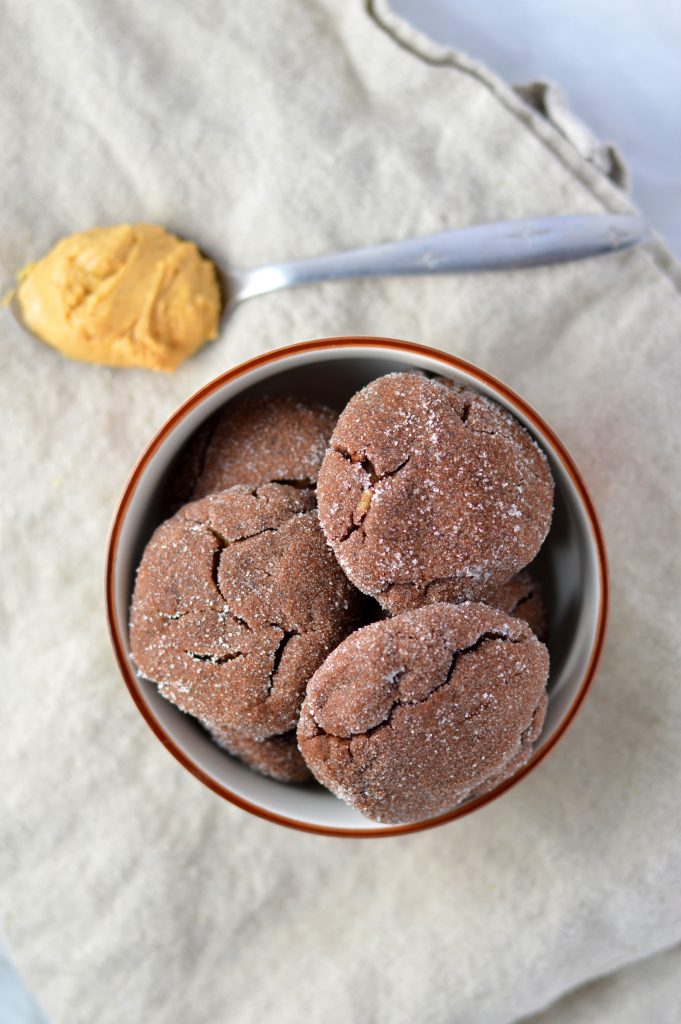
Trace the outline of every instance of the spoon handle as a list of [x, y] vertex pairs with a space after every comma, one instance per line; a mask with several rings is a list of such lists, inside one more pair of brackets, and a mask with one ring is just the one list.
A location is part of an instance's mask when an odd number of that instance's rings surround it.
[[646, 221], [635, 215], [606, 214], [559, 216], [483, 224], [400, 241], [268, 266], [238, 272], [235, 300], [239, 300], [278, 289], [316, 282], [372, 275], [407, 275], [495, 270], [529, 267], [575, 260], [629, 248], [647, 239], [650, 233]]

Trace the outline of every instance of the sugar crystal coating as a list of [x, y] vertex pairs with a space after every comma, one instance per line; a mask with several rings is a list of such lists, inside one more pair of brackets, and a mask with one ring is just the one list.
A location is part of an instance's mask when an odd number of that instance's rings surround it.
[[376, 379], [355, 395], [341, 413], [320, 471], [317, 490], [320, 519], [325, 534], [346, 574], [360, 590], [377, 598], [392, 613], [434, 602], [476, 599], [505, 582], [535, 556], [549, 530], [553, 505], [553, 484], [546, 457], [519, 422], [496, 403], [471, 390], [453, 384], [406, 373], [395, 373]]
[[297, 729], [300, 749], [311, 771], [322, 784], [370, 818], [387, 823], [411, 822], [435, 816], [513, 775], [528, 759], [543, 722], [547, 701], [548, 652], [524, 622], [478, 602], [458, 605], [432, 604], [359, 629], [334, 649], [309, 682]]
[[330, 651], [358, 621], [359, 596], [340, 570], [321, 533], [311, 490], [271, 483], [254, 489], [240, 485], [188, 504], [156, 529], [146, 548], [137, 574], [130, 616], [131, 654], [141, 674], [158, 684], [159, 692], [182, 709], [217, 728], [234, 728], [258, 740], [294, 729], [308, 679]]
[[[461, 801], [493, 789], [525, 765], [543, 723], [548, 654], [525, 623], [543, 636], [545, 613], [538, 582], [521, 568], [534, 557], [552, 521], [553, 486], [546, 458], [522, 426], [502, 406], [448, 380], [409, 373], [378, 378], [352, 398], [335, 427], [336, 414], [322, 406], [284, 397], [248, 397], [230, 402], [195, 433], [180, 462], [172, 508], [182, 507], [153, 534], [139, 568], [131, 610], [131, 649], [140, 674], [156, 682], [162, 695], [199, 719], [216, 743], [257, 771], [284, 782], [306, 781], [311, 775], [368, 816], [387, 823], [415, 821], [442, 813]], [[387, 618], [357, 630], [367, 610], [350, 581], [378, 599]], [[319, 518], [315, 509], [315, 483], [318, 477]]]

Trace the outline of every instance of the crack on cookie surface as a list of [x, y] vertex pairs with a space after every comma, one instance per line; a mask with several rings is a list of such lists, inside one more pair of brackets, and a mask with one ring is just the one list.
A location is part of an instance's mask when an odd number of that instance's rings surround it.
[[[211, 570], [212, 579], [216, 589], [225, 602], [226, 598], [219, 584], [219, 573], [222, 554], [227, 548], [231, 548], [244, 542], [250, 540], [267, 533], [277, 533], [279, 528], [269, 527], [262, 528], [256, 532], [233, 540], [229, 540], [222, 534], [211, 523], [205, 523], [205, 528], [218, 542], [221, 546], [213, 552]], [[240, 620], [246, 625], [245, 620]]]
[[[399, 605], [393, 606], [389, 599], [393, 591], [402, 591], [415, 594], [418, 599], [419, 603], [429, 603], [431, 592], [439, 586], [448, 585], [456, 587], [456, 596], [451, 598], [456, 604], [463, 600], [473, 599], [460, 591], [465, 580], [469, 579], [471, 584], [471, 591], [476, 595], [484, 572], [481, 568], [480, 574], [468, 573], [458, 573], [447, 576], [440, 576], [432, 579], [424, 586], [415, 580], [396, 579], [384, 589], [379, 591], [374, 595], [379, 602], [385, 602], [384, 607], [392, 614], [411, 608], [411, 603], [404, 608]], [[446, 602], [450, 599], [448, 595], [439, 595], [436, 600]]]
[[274, 478], [271, 482], [283, 486], [291, 487], [298, 490], [311, 491], [315, 486], [315, 482], [308, 478], [304, 478], [299, 480], [295, 479]]
[[286, 649], [291, 639], [300, 635], [299, 631], [295, 629], [286, 630], [278, 624], [274, 623], [271, 625], [282, 632], [282, 636], [278, 645], [274, 653], [273, 663], [269, 674], [266, 693], [267, 697], [271, 696], [274, 691], [277, 674]]
[[280, 527], [264, 527], [255, 532], [246, 534], [243, 536], [230, 540], [226, 538], [210, 524], [205, 524], [208, 530], [222, 546], [221, 551], [227, 548], [232, 547], [259, 536], [265, 533], [277, 533]]
[[370, 510], [372, 501], [376, 492], [376, 485], [397, 475], [409, 462], [412, 454], [407, 455], [394, 469], [379, 473], [374, 463], [367, 454], [353, 453], [341, 446], [334, 446], [333, 450], [352, 465], [359, 465], [368, 478], [368, 484], [363, 490], [358, 503], [352, 514], [352, 519], [349, 527], [339, 539], [339, 543], [343, 544], [348, 538], [359, 531], [364, 538], [364, 532], [363, 525]]
[[521, 607], [526, 604], [530, 601], [536, 598], [537, 595], [534, 587], [530, 592], [525, 595], [520, 597], [515, 603], [512, 608], [509, 614], [513, 614]]
[[369, 483], [371, 487], [381, 478], [377, 472], [373, 462], [366, 455], [360, 462], [361, 468], [366, 472], [369, 477]]
[[[525, 642], [525, 638], [514, 638], [496, 631], [487, 631], [479, 636], [475, 643], [465, 648], [458, 649], [452, 652], [452, 659], [444, 681], [433, 686], [429, 692], [421, 698], [410, 700], [399, 698], [395, 700], [386, 717], [383, 721], [372, 727], [360, 735], [371, 736], [379, 729], [386, 726], [390, 727], [392, 718], [398, 707], [413, 707], [423, 704], [432, 698], [434, 694], [443, 689], [451, 683], [460, 657], [472, 654], [478, 651], [490, 642], [500, 641], [506, 643], [517, 644]], [[468, 715], [469, 721], [475, 715]]]
[[207, 662], [218, 665], [233, 661], [246, 656], [240, 652], [219, 655], [201, 654], [187, 649], [184, 653], [191, 659], [196, 661]]
[[[309, 713], [318, 731], [316, 735], [325, 735], [349, 743], [356, 737], [370, 737], [383, 728], [390, 727], [392, 718], [398, 707], [414, 707], [425, 703], [432, 698], [434, 694], [446, 687], [451, 682], [459, 660], [463, 656], [472, 654], [483, 648], [487, 643], [499, 641], [512, 644], [521, 644], [529, 641], [527, 636], [514, 637], [506, 633], [496, 630], [487, 630], [479, 635], [475, 642], [467, 647], [455, 649], [452, 653], [451, 661], [443, 681], [432, 686], [428, 693], [417, 699], [410, 700], [396, 697], [383, 719], [372, 726], [349, 736], [339, 736], [320, 725], [313, 711], [310, 709]], [[396, 675], [393, 683], [398, 687], [405, 670], [401, 670]], [[469, 715], [469, 720], [475, 716]]]

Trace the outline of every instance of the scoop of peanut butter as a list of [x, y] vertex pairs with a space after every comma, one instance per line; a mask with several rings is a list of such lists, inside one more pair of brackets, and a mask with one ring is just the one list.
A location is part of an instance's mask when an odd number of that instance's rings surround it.
[[173, 370], [206, 342], [217, 337], [221, 303], [215, 268], [192, 243], [183, 241], [155, 225], [137, 224], [98, 228], [64, 238], [42, 259], [21, 270], [16, 295], [25, 325], [42, 340], [70, 358], [113, 366], [140, 367], [156, 370]]

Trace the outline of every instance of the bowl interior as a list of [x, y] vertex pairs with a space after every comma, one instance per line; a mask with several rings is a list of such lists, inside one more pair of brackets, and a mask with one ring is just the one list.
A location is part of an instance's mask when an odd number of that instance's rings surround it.
[[[115, 627], [128, 651], [127, 621], [136, 568], [154, 528], [167, 516], [174, 465], [190, 437], [221, 405], [240, 394], [289, 394], [326, 403], [339, 411], [357, 390], [381, 374], [414, 369], [444, 375], [474, 387], [505, 405], [524, 423], [548, 455], [556, 486], [555, 510], [551, 531], [534, 565], [543, 585], [549, 613], [548, 645], [550, 653], [549, 707], [544, 728], [535, 750], [535, 757], [547, 746], [571, 710], [589, 668], [598, 628], [602, 584], [596, 536], [579, 493], [555, 446], [512, 400], [471, 373], [421, 353], [378, 350], [366, 344], [351, 348], [296, 352], [225, 382], [194, 404], [188, 403], [143, 464], [120, 524], [113, 573]], [[222, 791], [265, 814], [315, 829], [373, 833], [397, 829], [371, 822], [317, 785], [287, 786], [258, 775], [217, 747], [194, 719], [182, 713], [158, 694], [155, 685], [137, 677], [128, 653], [128, 665], [123, 667], [127, 682], [158, 733], [176, 754]], [[466, 803], [456, 813], [466, 813]]]

